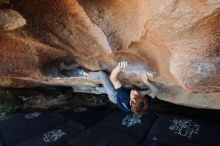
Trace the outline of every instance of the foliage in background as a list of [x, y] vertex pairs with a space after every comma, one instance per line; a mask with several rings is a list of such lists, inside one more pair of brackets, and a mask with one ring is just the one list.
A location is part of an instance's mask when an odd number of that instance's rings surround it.
[[2, 91], [2, 92], [1, 96], [4, 96], [2, 97], [0, 97], [0, 116], [2, 116], [8, 114], [12, 109], [15, 102], [15, 100], [14, 96], [10, 91], [6, 90], [7, 91]]

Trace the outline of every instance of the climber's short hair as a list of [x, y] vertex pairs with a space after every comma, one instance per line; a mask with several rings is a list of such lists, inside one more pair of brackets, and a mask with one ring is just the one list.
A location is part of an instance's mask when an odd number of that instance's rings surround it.
[[140, 115], [144, 114], [147, 110], [148, 105], [147, 103], [147, 99], [143, 94], [140, 94], [136, 95], [134, 99], [135, 99], [135, 102], [131, 101], [131, 110], [134, 114], [139, 115]]

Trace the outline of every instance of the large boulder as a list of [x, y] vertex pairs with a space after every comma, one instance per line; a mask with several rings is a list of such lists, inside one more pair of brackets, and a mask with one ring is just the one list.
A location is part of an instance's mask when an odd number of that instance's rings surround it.
[[167, 0], [163, 1], [157, 0], [105, 0], [101, 1], [97, 0], [67, 0], [63, 1], [55, 0], [11, 0], [10, 4], [4, 5], [4, 8], [9, 8], [14, 10], [21, 14], [27, 20], [27, 25], [14, 31], [6, 32], [0, 34], [1, 53], [0, 78], [2, 86], [28, 87], [33, 86], [46, 85], [57, 85], [74, 86], [75, 90], [86, 92], [93, 92], [88, 86], [95, 86], [100, 82], [83, 79], [48, 78], [48, 69], [52, 66], [56, 68], [62, 60], [69, 59], [90, 70], [105, 70], [109, 73], [119, 60], [127, 60], [129, 64], [128, 68], [119, 76], [123, 83], [127, 85], [136, 84], [142, 86], [140, 78], [141, 71], [145, 70], [153, 74], [153, 79], [160, 89], [159, 98], [176, 103], [190, 106], [210, 108], [219, 108], [220, 84], [220, 34], [220, 5], [219, 1], [208, 0], [204, 1], [192, 0], [181, 1], [175, 0]]

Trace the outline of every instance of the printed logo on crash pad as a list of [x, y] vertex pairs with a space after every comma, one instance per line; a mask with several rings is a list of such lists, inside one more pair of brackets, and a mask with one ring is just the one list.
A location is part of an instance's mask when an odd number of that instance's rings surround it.
[[141, 115], [138, 115], [131, 114], [127, 115], [127, 116], [123, 118], [122, 123], [122, 125], [124, 125], [128, 127], [135, 126], [133, 125], [141, 124]]
[[87, 110], [87, 108], [85, 107], [79, 107], [72, 110], [75, 112], [86, 112]]
[[67, 134], [66, 133], [60, 129], [56, 130], [53, 130], [43, 134], [42, 138], [44, 141], [45, 142], [54, 142], [58, 140], [63, 136]]
[[186, 137], [191, 138], [193, 134], [197, 134], [199, 133], [200, 125], [199, 125], [191, 120], [186, 120], [182, 119], [184, 120], [172, 119], [174, 120], [169, 120], [171, 121], [171, 125], [169, 126], [169, 130], [173, 131], [176, 134]]
[[29, 119], [33, 119], [38, 117], [42, 114], [44, 113], [34, 112], [32, 113], [31, 113], [24, 115], [24, 118]]

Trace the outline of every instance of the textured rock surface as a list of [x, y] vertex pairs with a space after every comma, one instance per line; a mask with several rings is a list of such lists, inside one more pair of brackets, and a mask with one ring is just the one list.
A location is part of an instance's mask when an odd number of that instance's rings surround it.
[[0, 10], [0, 31], [2, 31], [13, 30], [26, 24], [26, 20], [17, 12], [13, 10], [7, 9], [2, 9], [4, 10]]
[[56, 66], [60, 60], [66, 59], [73, 60], [85, 68], [92, 70], [99, 70], [104, 69], [109, 73], [119, 60], [127, 60], [129, 64], [128, 69], [124, 71], [120, 77], [123, 82], [128, 85], [140, 83], [139, 75], [141, 70], [153, 71], [155, 80], [160, 90], [159, 98], [180, 104], [199, 107], [212, 108], [220, 108], [220, 17], [220, 0], [188, 0], [184, 1], [176, 0], [166, 0], [162, 1], [158, 0], [105, 0], [101, 1], [97, 0], [67, 0], [63, 1], [55, 0], [11, 0], [9, 4], [2, 5], [2, 8], [9, 8], [18, 12], [26, 19], [27, 24], [23, 27], [14, 31], [6, 32], [0, 34], [0, 41], [1, 47], [0, 56], [0, 74], [1, 86], [26, 87], [46, 85], [57, 85], [74, 86], [77, 90], [90, 91], [89, 87], [93, 87], [100, 82], [84, 79], [47, 79], [47, 74], [49, 66]]

